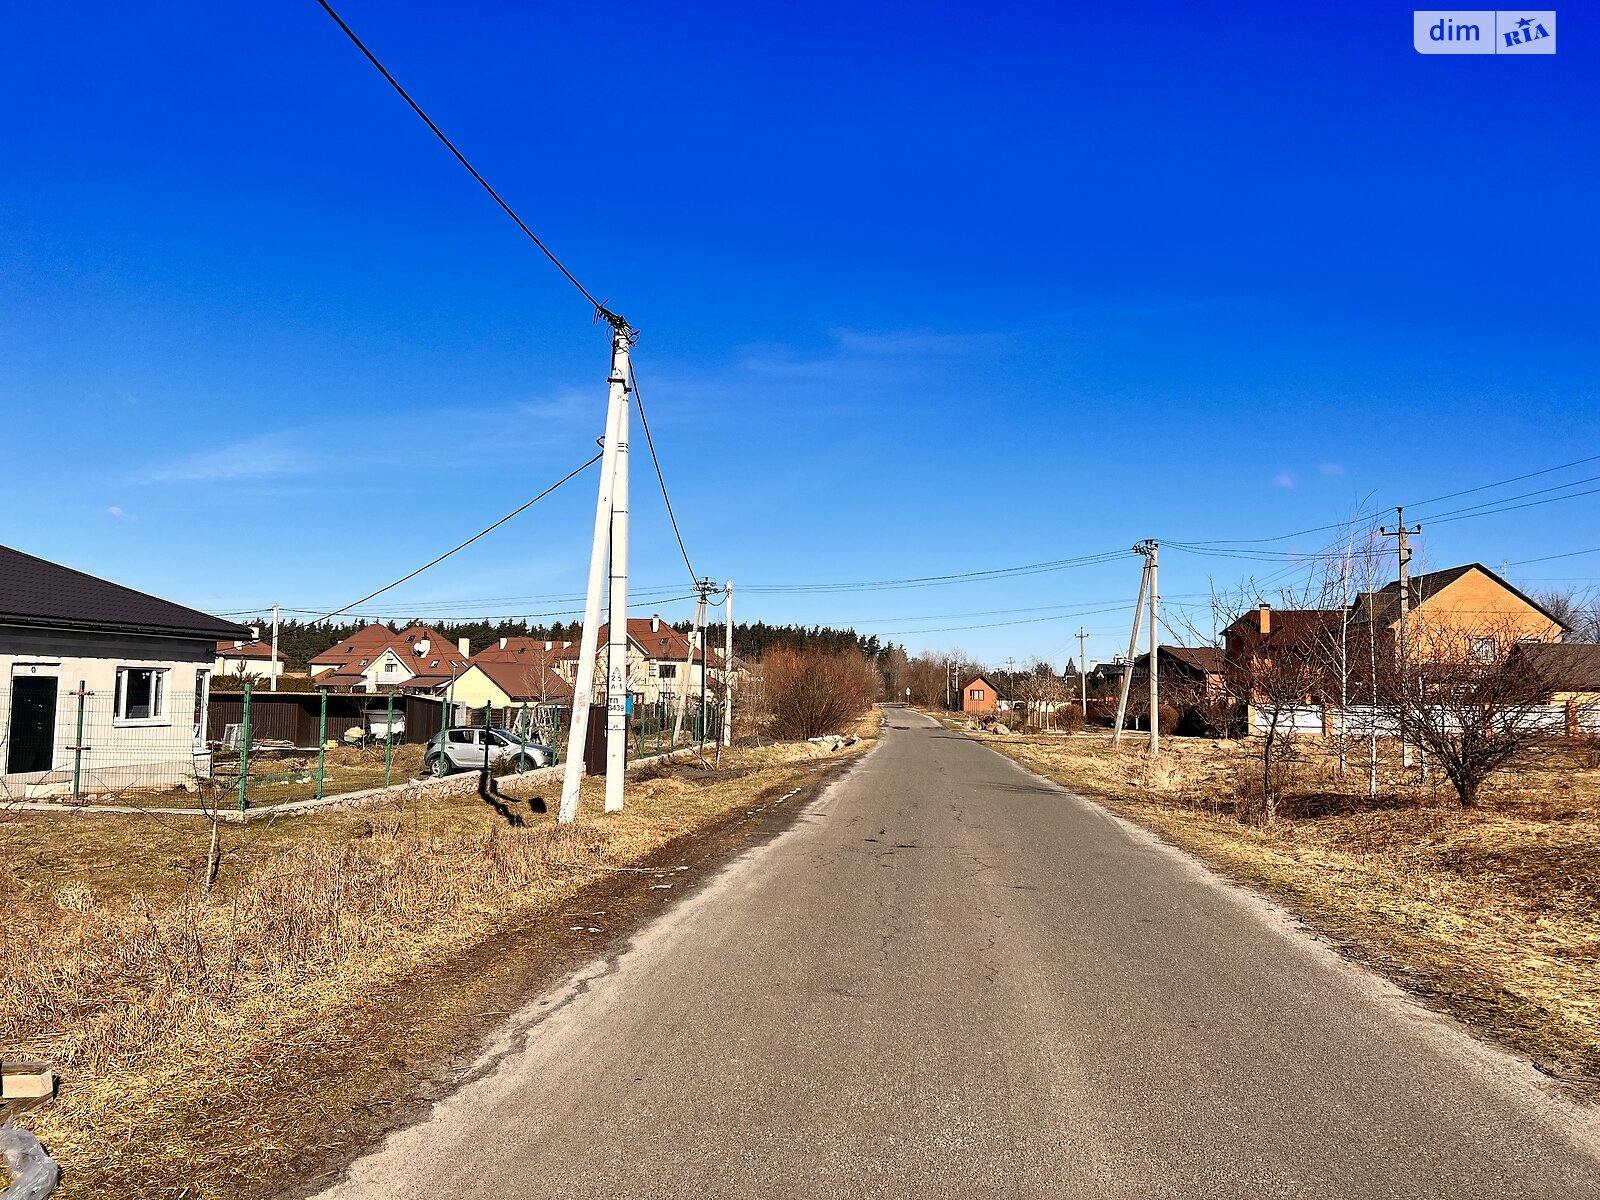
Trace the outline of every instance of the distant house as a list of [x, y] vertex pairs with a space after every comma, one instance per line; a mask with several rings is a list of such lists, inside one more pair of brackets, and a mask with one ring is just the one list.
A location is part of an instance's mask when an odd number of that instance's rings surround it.
[[1260, 698], [1258, 672], [1274, 667], [1287, 667], [1291, 662], [1305, 664], [1306, 702], [1314, 701], [1322, 690], [1337, 688], [1326, 678], [1335, 660], [1331, 652], [1345, 617], [1345, 609], [1292, 609], [1274, 610], [1270, 604], [1262, 603], [1223, 629], [1224, 651], [1223, 659], [1228, 691], [1247, 702]]
[[[1162, 644], [1158, 651], [1158, 682], [1162, 688], [1184, 688], [1192, 699], [1217, 698], [1227, 693], [1224, 650], [1216, 647], [1188, 647]], [[1147, 651], [1133, 660], [1132, 677], [1136, 680], [1149, 680], [1149, 655]]]
[[999, 709], [999, 696], [994, 686], [984, 677], [980, 675], [972, 678], [962, 687], [957, 698], [958, 711], [966, 713], [993, 713]]
[[[4, 736], [0, 800], [70, 792], [75, 770], [81, 792], [171, 787], [209, 776], [210, 758], [205, 749], [206, 699], [219, 641], [249, 640], [251, 631], [237, 624], [5, 547], [0, 549], [0, 736]], [[78, 740], [78, 706], [83, 705], [83, 739]]]
[[442, 693], [466, 670], [468, 663], [468, 642], [463, 638], [458, 646], [429, 626], [415, 625], [397, 634], [381, 624], [371, 624], [310, 660], [309, 668], [315, 687], [337, 691], [372, 692], [399, 690]]
[[[722, 676], [722, 652], [704, 645], [704, 630], [692, 643], [689, 635], [677, 630], [658, 616], [647, 618], [630, 618], [627, 623], [628, 637], [627, 677], [629, 691], [640, 703], [651, 704], [663, 699], [670, 700], [687, 692], [691, 700], [698, 700], [703, 680], [708, 685]], [[597, 696], [604, 695], [609, 663], [609, 625], [602, 625], [598, 631], [598, 642], [595, 690]], [[578, 655], [575, 645], [562, 661], [562, 668], [570, 682], [575, 676]]]
[[576, 660], [568, 656], [573, 644], [522, 637], [506, 637], [472, 657], [461, 675], [456, 679], [452, 693], [456, 702], [474, 708], [520, 705], [555, 705], [570, 707], [573, 693], [572, 686], [560, 669], [563, 663]]
[[258, 640], [234, 640], [217, 642], [214, 668], [215, 674], [243, 677], [254, 677], [266, 680], [278, 678], [284, 673], [286, 658], [281, 651], [275, 654], [269, 642]]

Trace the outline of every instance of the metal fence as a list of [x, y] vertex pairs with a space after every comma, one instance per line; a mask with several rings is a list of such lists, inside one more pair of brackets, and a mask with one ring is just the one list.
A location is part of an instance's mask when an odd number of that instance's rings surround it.
[[[145, 808], [244, 809], [388, 786], [467, 765], [427, 753], [442, 728], [499, 729], [558, 753], [530, 755], [532, 761], [564, 760], [571, 727], [571, 708], [553, 703], [472, 709], [430, 696], [256, 692], [252, 685], [237, 693], [165, 692], [160, 688], [99, 691], [79, 686], [41, 698], [37, 721], [0, 719], [1, 803], [28, 801], [110, 804]], [[720, 736], [720, 706], [689, 704], [682, 712], [666, 701], [637, 707], [628, 721], [628, 759], [647, 757]], [[590, 727], [604, 747], [605, 723], [603, 709]], [[519, 767], [530, 762], [512, 746], [504, 755]], [[486, 734], [475, 745], [501, 745]]]

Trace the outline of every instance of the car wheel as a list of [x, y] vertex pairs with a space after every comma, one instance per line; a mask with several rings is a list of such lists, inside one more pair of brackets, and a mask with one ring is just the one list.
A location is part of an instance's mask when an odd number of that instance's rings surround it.
[[436, 753], [425, 757], [423, 764], [424, 774], [429, 775], [448, 774], [448, 765], [442, 773], [440, 770], [440, 756]]

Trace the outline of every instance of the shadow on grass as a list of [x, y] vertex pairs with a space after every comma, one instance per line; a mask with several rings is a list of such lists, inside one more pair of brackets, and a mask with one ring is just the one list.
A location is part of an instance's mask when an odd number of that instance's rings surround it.
[[[478, 794], [481, 800], [513, 827], [523, 827], [526, 823], [525, 815], [511, 807], [525, 802], [506, 795], [499, 789], [498, 781], [485, 770], [479, 773]], [[535, 796], [528, 799], [526, 803], [532, 813], [543, 813], [548, 810], [543, 797]]]

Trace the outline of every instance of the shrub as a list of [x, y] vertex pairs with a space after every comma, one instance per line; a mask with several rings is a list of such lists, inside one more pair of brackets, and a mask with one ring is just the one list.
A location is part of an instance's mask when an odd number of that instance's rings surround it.
[[1085, 724], [1084, 714], [1077, 704], [1068, 704], [1058, 707], [1051, 719], [1056, 729], [1066, 733], [1075, 733], [1082, 729]]
[[769, 734], [777, 738], [800, 739], [842, 732], [869, 709], [881, 690], [881, 682], [875, 669], [861, 654], [847, 651], [832, 653], [814, 649], [800, 650], [785, 648], [770, 651], [762, 661], [765, 696], [770, 713]]

